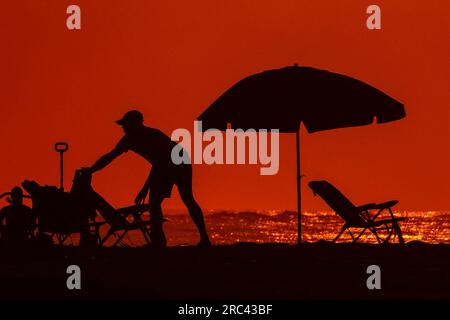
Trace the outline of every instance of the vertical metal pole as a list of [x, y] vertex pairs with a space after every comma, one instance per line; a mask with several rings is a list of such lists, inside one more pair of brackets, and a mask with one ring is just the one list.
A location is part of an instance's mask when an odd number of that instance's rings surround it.
[[63, 159], [63, 151], [59, 151], [60, 155], [60, 188], [63, 192], [64, 190], [64, 181], [63, 174], [64, 176]]
[[64, 176], [63, 157], [64, 152], [66, 152], [69, 148], [69, 147], [68, 143], [64, 142], [57, 142], [54, 146], [55, 151], [56, 151], [59, 153], [60, 157], [60, 188], [63, 192], [64, 188], [64, 180], [63, 176]]
[[296, 163], [297, 169], [297, 219], [298, 227], [297, 229], [298, 233], [298, 237], [297, 244], [301, 244], [301, 182], [300, 161], [300, 125], [299, 128], [296, 132], [296, 155], [297, 159]]

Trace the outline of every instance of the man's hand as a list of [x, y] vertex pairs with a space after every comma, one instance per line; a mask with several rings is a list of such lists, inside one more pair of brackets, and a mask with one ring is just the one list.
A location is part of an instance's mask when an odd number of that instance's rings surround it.
[[147, 188], [142, 188], [138, 194], [135, 199], [135, 204], [140, 204], [144, 203], [148, 191]]
[[91, 167], [83, 167], [79, 168], [79, 170], [85, 173], [89, 174], [93, 174], [94, 172]]

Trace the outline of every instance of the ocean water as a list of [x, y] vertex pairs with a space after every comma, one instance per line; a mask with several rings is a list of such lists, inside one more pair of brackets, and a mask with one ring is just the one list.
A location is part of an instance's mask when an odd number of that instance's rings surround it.
[[[248, 242], [263, 243], [270, 242], [295, 244], [297, 240], [297, 217], [295, 212], [283, 211], [246, 212], [211, 211], [205, 214], [205, 219], [208, 231], [213, 244], [232, 244], [238, 242]], [[407, 219], [399, 224], [406, 242], [416, 240], [431, 243], [450, 243], [450, 212], [431, 211], [427, 212], [394, 212], [395, 217], [403, 217]], [[332, 240], [338, 233], [344, 223], [342, 219], [332, 212], [303, 212], [302, 217], [302, 240], [312, 242], [323, 240]], [[164, 226], [169, 246], [188, 245], [197, 243], [199, 239], [198, 234], [192, 221], [187, 213], [179, 214], [166, 214], [167, 221]], [[125, 237], [123, 243], [130, 246], [139, 246], [145, 243], [143, 238], [139, 231], [132, 231]], [[361, 237], [360, 242], [369, 242], [376, 243], [376, 239], [372, 236], [370, 232], [366, 231], [365, 235]], [[347, 233], [341, 237], [341, 241], [350, 241], [351, 239]]]

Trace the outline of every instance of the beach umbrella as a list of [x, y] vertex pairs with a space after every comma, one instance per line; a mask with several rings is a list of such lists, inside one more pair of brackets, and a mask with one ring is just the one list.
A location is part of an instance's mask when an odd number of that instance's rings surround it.
[[374, 122], [383, 123], [398, 120], [405, 117], [404, 106], [400, 103], [379, 90], [359, 80], [340, 74], [314, 68], [295, 65], [277, 69], [265, 71], [242, 79], [227, 90], [196, 119], [202, 121], [202, 130], [214, 129], [225, 130], [229, 127], [233, 129], [239, 128], [245, 130], [250, 129], [261, 130], [278, 129], [280, 133], [296, 133], [297, 175], [297, 193], [298, 243], [301, 243], [301, 200], [300, 185], [301, 181], [300, 164], [300, 126], [302, 122], [309, 133], [340, 128], [368, 125]]

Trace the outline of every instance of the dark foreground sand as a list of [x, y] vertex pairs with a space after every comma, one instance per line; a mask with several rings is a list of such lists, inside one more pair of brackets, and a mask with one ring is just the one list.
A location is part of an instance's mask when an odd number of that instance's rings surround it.
[[[184, 247], [172, 247], [162, 251], [148, 248], [98, 248], [87, 254], [76, 247], [57, 247], [49, 249], [32, 249], [13, 256], [5, 251], [0, 252], [0, 299], [115, 299], [119, 298], [191, 300], [196, 299], [367, 299], [450, 299], [450, 245], [429, 245], [421, 243], [411, 243], [404, 245], [382, 245], [314, 243], [297, 246], [278, 244], [239, 244], [228, 246], [214, 246], [210, 248]], [[66, 287], [66, 267], [71, 264], [80, 265], [82, 272], [82, 291], [69, 291]], [[382, 290], [368, 290], [366, 286], [366, 267], [372, 264], [379, 265], [382, 272]]]

